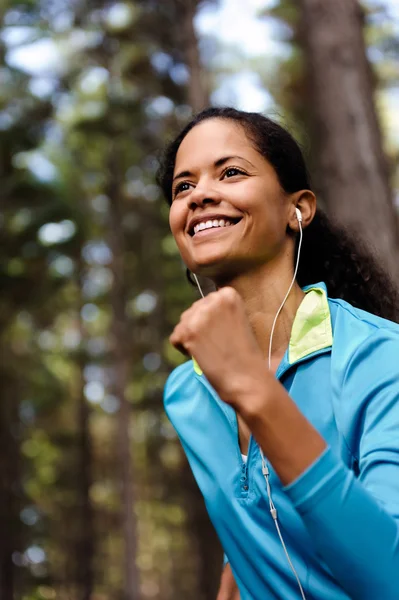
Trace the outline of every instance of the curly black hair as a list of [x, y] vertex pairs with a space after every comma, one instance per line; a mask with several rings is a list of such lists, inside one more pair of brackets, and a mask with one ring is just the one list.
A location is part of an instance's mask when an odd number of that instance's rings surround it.
[[[399, 321], [399, 313], [398, 290], [389, 276], [360, 239], [356, 239], [354, 234], [335, 224], [319, 207], [313, 220], [304, 233], [297, 279], [298, 283], [301, 287], [321, 281], [326, 282], [329, 296], [346, 300], [354, 306], [390, 320]], [[261, 114], [242, 111], [227, 107], [205, 109], [195, 116], [166, 148], [157, 175], [157, 180], [169, 205], [172, 201], [172, 183], [177, 151], [181, 143], [190, 130], [203, 121], [214, 118], [226, 119], [240, 124], [258, 152], [273, 166], [283, 189], [288, 194], [307, 189], [312, 190], [310, 178], [301, 149], [291, 134], [279, 124]]]

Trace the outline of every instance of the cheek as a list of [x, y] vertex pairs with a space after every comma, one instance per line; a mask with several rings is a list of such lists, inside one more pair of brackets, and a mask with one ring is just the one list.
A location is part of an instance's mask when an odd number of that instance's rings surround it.
[[183, 230], [185, 222], [185, 216], [182, 211], [176, 203], [172, 203], [169, 214], [169, 222], [170, 228], [174, 237], [175, 237]]
[[254, 234], [254, 242], [257, 243], [260, 239], [262, 243], [268, 242], [274, 244], [279, 242], [286, 236], [286, 221], [284, 200], [278, 190], [265, 187], [257, 190], [252, 196], [252, 201], [248, 205], [248, 209], [251, 219], [251, 224]]
[[180, 254], [183, 255], [184, 251], [185, 230], [186, 224], [186, 212], [177, 204], [172, 204], [169, 214], [169, 224], [171, 231], [179, 250]]

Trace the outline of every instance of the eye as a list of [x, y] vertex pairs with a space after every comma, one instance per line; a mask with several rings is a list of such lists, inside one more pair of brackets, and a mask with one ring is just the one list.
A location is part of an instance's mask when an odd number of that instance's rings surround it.
[[242, 169], [235, 167], [228, 167], [222, 174], [222, 178], [226, 177], [229, 178], [233, 177], [237, 175], [245, 175], [246, 173]]
[[179, 193], [186, 191], [190, 188], [190, 184], [188, 182], [182, 181], [175, 186], [173, 191], [173, 195], [174, 199]]

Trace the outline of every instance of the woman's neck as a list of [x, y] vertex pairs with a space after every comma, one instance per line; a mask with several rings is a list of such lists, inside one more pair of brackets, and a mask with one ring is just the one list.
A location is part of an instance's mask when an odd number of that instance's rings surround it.
[[[291, 284], [293, 276], [292, 270], [284, 268], [280, 265], [276, 268], [269, 264], [252, 271], [241, 274], [226, 284], [236, 289], [244, 301], [250, 323], [260, 348], [266, 360], [268, 359], [270, 336], [275, 317]], [[276, 370], [289, 344], [293, 322], [298, 308], [305, 294], [296, 282], [295, 282], [278, 318], [274, 329], [271, 358], [271, 370]]]

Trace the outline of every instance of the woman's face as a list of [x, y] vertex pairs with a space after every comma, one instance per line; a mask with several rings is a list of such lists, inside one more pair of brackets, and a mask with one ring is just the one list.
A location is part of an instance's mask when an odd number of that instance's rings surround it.
[[293, 247], [292, 238], [286, 234], [290, 202], [280, 185], [274, 169], [257, 151], [241, 126], [234, 122], [216, 118], [207, 120], [194, 127], [186, 136], [180, 146], [176, 158], [170, 214], [170, 226], [183, 260], [191, 271], [217, 280], [234, 277], [269, 261], [287, 250], [287, 244]]

